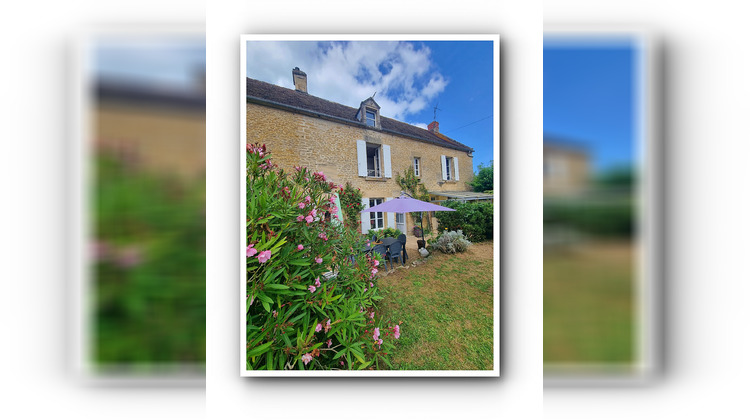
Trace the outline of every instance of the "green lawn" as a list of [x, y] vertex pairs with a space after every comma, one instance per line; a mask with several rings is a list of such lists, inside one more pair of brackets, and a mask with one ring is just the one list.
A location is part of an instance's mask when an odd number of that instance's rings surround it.
[[625, 242], [603, 242], [588, 244], [565, 250], [544, 250], [544, 364], [579, 363], [592, 364], [602, 363], [609, 364], [632, 363], [634, 359], [634, 340], [636, 320], [633, 304], [634, 282], [634, 250], [632, 244]]
[[385, 298], [380, 304], [382, 316], [395, 322], [401, 322], [401, 336], [391, 360], [394, 369], [413, 370], [491, 370], [493, 365], [493, 258], [492, 241], [472, 245], [464, 254], [447, 255], [436, 252], [425, 264], [408, 269], [398, 269], [378, 282]]

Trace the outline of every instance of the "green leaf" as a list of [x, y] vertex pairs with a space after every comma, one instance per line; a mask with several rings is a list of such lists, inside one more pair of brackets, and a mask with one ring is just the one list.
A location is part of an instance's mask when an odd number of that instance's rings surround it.
[[274, 343], [272, 341], [261, 345], [253, 349], [249, 350], [248, 355], [247, 353], [247, 358], [254, 357], [263, 353]]
[[289, 286], [284, 285], [280, 284], [265, 284], [264, 288], [265, 287], [267, 289], [284, 290], [289, 289]]

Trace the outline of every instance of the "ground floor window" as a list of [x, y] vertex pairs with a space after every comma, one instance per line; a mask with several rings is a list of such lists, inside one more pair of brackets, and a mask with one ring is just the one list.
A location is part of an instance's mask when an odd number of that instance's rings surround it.
[[[380, 229], [384, 227], [384, 219], [383, 212], [371, 212], [370, 215], [370, 229]], [[382, 198], [370, 198], [369, 201], [369, 208], [379, 204], [383, 203], [384, 199]]]

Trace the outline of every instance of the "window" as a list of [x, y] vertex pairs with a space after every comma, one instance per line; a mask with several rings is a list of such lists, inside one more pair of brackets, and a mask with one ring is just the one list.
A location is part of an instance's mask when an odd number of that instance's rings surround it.
[[370, 177], [381, 178], [380, 152], [380, 146], [372, 146], [368, 145], [367, 150], [367, 176]]
[[383, 145], [372, 143], [368, 143], [363, 140], [357, 140], [358, 175], [362, 177], [373, 178], [392, 178], [391, 163], [391, 153], [389, 145]]
[[[384, 217], [383, 212], [374, 212], [370, 214], [370, 229], [380, 229], [384, 227]], [[369, 201], [369, 208], [379, 204], [383, 203], [383, 198], [371, 198]]]
[[441, 163], [442, 181], [459, 181], [459, 169], [458, 158], [449, 156], [441, 155]]
[[413, 160], [413, 165], [415, 176], [419, 177], [420, 175], [420, 158], [416, 157], [414, 157]]
[[449, 157], [446, 157], [445, 162], [445, 168], [446, 180], [453, 180], [453, 176], [451, 171], [453, 164], [453, 158]]
[[366, 119], [366, 125], [373, 127], [377, 126], [376, 125], [376, 111], [372, 110], [368, 108], [365, 113]]

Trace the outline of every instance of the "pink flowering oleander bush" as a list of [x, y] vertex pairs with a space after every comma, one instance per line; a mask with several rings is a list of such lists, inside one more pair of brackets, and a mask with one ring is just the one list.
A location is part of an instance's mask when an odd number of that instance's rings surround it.
[[248, 370], [323, 369], [375, 369], [390, 366], [389, 357], [400, 334], [400, 328], [377, 316], [377, 302], [382, 299], [377, 286], [378, 267], [382, 267], [382, 261], [363, 253], [367, 241], [354, 227], [347, 227], [336, 218], [337, 211], [333, 195], [342, 188], [326, 180], [325, 174], [298, 167], [291, 173], [286, 173], [273, 163], [264, 145], [247, 145], [246, 261], [247, 273], [246, 296], [246, 365]]

